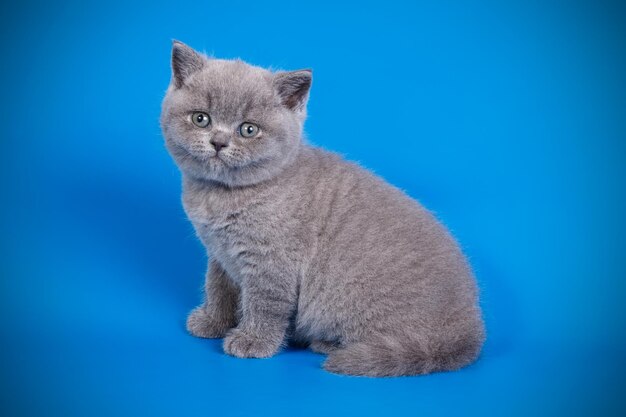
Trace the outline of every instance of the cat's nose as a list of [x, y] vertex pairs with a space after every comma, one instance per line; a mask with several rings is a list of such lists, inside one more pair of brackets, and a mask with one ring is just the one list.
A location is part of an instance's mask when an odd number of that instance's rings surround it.
[[217, 153], [218, 152], [221, 151], [219, 150], [228, 146], [228, 144], [223, 142], [217, 141], [212, 139], [212, 140], [209, 141], [212, 145]]

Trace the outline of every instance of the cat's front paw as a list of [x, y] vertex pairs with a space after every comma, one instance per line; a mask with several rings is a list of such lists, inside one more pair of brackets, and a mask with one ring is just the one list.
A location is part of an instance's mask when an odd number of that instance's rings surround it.
[[226, 320], [218, 320], [215, 316], [208, 313], [206, 308], [204, 305], [196, 308], [188, 315], [186, 326], [187, 330], [194, 336], [204, 338], [223, 338], [231, 327], [235, 324], [231, 323]]
[[279, 349], [282, 339], [277, 339], [266, 336], [259, 336], [237, 328], [231, 331], [225, 338], [223, 347], [225, 352], [230, 355], [241, 358], [266, 358], [275, 354]]

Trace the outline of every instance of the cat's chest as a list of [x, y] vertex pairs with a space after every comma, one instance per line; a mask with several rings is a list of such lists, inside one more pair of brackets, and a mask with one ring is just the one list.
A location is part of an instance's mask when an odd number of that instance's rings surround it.
[[275, 201], [261, 193], [257, 193], [251, 196], [229, 195], [224, 193], [198, 192], [190, 193], [183, 193], [183, 206], [199, 237], [212, 257], [216, 258], [234, 279], [238, 275], [237, 271], [246, 265], [259, 262], [267, 251], [268, 246], [277, 241], [277, 237], [283, 232], [281, 227], [280, 212], [272, 208]]
[[226, 242], [242, 238], [242, 235], [252, 234], [261, 232], [255, 225], [255, 219], [263, 218], [265, 202], [261, 199], [257, 198], [247, 200], [224, 193], [210, 192], [183, 192], [183, 206], [188, 217], [205, 243], [216, 243], [220, 241]]

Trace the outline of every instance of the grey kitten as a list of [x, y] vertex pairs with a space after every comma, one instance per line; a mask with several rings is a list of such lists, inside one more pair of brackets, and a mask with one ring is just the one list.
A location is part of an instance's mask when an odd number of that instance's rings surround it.
[[172, 53], [172, 79], [162, 106], [161, 124], [168, 149], [182, 172], [184, 209], [210, 256], [206, 280], [206, 300], [188, 316], [187, 328], [195, 337], [224, 338], [224, 352], [237, 357], [271, 357], [287, 339], [328, 355], [323, 367], [331, 372], [354, 375], [385, 376], [423, 374], [460, 368], [476, 360], [485, 337], [473, 274], [457, 244], [441, 224], [417, 202], [364, 169], [329, 152], [307, 145], [303, 139], [303, 126], [312, 78], [311, 71], [273, 72], [238, 61], [211, 59], [176, 41]]

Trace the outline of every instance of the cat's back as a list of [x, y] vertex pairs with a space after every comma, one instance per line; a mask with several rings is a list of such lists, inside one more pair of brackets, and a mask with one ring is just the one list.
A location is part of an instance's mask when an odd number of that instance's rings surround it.
[[307, 221], [315, 225], [317, 254], [322, 258], [320, 262], [329, 268], [345, 267], [369, 273], [393, 269], [414, 270], [422, 265], [437, 262], [445, 263], [447, 267], [464, 270], [467, 264], [456, 242], [441, 223], [424, 207], [405, 193], [359, 165], [345, 160], [339, 155], [317, 148], [307, 148], [303, 154], [304, 175], [298, 187], [307, 189]]
[[[403, 235], [408, 233], [408, 238], [413, 241], [421, 234], [436, 232], [447, 234], [433, 215], [416, 200], [410, 197], [404, 192], [370, 171], [353, 162], [347, 160], [338, 154], [314, 147], [307, 147], [302, 153], [300, 168], [305, 167], [299, 188], [306, 188], [315, 199], [310, 208], [330, 222], [339, 222], [344, 225], [361, 225], [360, 231], [371, 231], [381, 238], [390, 231], [394, 231], [392, 240], [397, 241]], [[344, 227], [347, 232], [354, 229]]]

